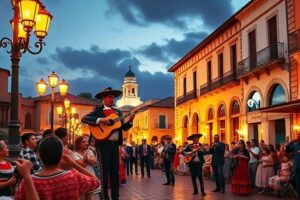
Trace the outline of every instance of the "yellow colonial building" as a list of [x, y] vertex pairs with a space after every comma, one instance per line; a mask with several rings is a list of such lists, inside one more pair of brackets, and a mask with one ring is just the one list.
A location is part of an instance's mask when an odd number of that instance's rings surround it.
[[149, 100], [134, 109], [135, 110], [141, 110], [136, 115], [133, 122], [133, 127], [128, 131], [127, 136], [127, 142], [131, 142], [133, 141], [139, 144], [141, 143], [142, 139], [147, 139], [147, 142], [155, 144], [168, 135], [174, 138], [174, 143], [176, 140], [175, 136], [174, 123], [174, 97], [170, 97], [160, 100]]
[[174, 73], [175, 97], [175, 133], [180, 143], [186, 141], [187, 136], [198, 131], [203, 134], [202, 142], [212, 142], [214, 134], [218, 134], [222, 140], [227, 143], [241, 139], [247, 140], [252, 138], [263, 139], [267, 143], [278, 143], [292, 136], [292, 115], [288, 113], [270, 112], [268, 108], [284, 104], [290, 101], [290, 69], [288, 49], [288, 38], [286, 2], [282, 0], [252, 0], [220, 26], [216, 30], [168, 70]]

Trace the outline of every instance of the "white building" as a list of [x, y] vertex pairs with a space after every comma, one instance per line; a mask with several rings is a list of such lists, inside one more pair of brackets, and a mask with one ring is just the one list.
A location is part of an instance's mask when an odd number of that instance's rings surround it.
[[116, 106], [119, 108], [130, 107], [135, 107], [143, 103], [138, 95], [138, 85], [136, 81], [135, 74], [132, 72], [131, 67], [131, 66], [129, 66], [129, 70], [125, 75], [124, 81], [122, 86], [123, 96], [116, 102]]

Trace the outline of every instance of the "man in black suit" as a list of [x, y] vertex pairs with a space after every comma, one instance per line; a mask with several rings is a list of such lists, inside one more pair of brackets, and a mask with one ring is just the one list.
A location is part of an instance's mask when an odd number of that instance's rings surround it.
[[[105, 200], [109, 200], [108, 189], [108, 177], [110, 178], [111, 196], [112, 200], [119, 200], [119, 145], [122, 145], [123, 141], [123, 130], [128, 130], [132, 127], [132, 123], [134, 116], [134, 114], [126, 124], [123, 120], [122, 125], [119, 129], [114, 130], [106, 140], [102, 141], [96, 140], [96, 148], [99, 162], [101, 163], [100, 168], [100, 176]], [[113, 90], [109, 87], [100, 92], [94, 97], [102, 100], [103, 105], [95, 108], [95, 110], [82, 118], [82, 123], [83, 123], [95, 126], [99, 126], [99, 124], [103, 123], [111, 125], [111, 121], [104, 119], [109, 115], [114, 113], [118, 115], [118, 116], [122, 116], [122, 112], [114, 108], [113, 107], [114, 103], [114, 99], [122, 94], [122, 92], [117, 90]]]
[[125, 167], [127, 172], [127, 176], [129, 176], [129, 174], [132, 174], [132, 169], [130, 163], [131, 163], [132, 147], [130, 146], [126, 146], [125, 149]]
[[292, 170], [294, 179], [296, 182], [296, 188], [299, 200], [300, 198], [300, 133], [298, 133], [297, 136], [296, 140], [293, 141], [288, 144], [286, 148], [286, 152], [292, 154], [294, 159], [293, 160], [293, 165]]
[[146, 164], [147, 174], [149, 178], [151, 177], [150, 172], [150, 154], [151, 148], [150, 150], [150, 145], [147, 145], [146, 140], [147, 139], [143, 139], [142, 142], [142, 143], [139, 147], [139, 156], [141, 164], [141, 174], [143, 179], [144, 175], [144, 167]]
[[215, 192], [220, 192], [225, 193], [225, 181], [223, 173], [223, 168], [225, 161], [224, 155], [225, 151], [225, 145], [224, 143], [220, 141], [219, 135], [215, 135], [214, 138], [214, 142], [212, 145], [209, 153], [212, 154], [212, 162], [213, 173], [215, 177], [216, 187], [216, 189], [212, 191]]
[[172, 138], [169, 136], [167, 137], [166, 138], [166, 145], [163, 150], [162, 152], [164, 160], [165, 171], [167, 180], [167, 182], [162, 185], [170, 185], [174, 186], [175, 182], [175, 179], [173, 169], [173, 164], [174, 158], [176, 151], [176, 145], [172, 142]]
[[132, 142], [131, 145], [132, 145], [131, 149], [132, 149], [130, 156], [130, 169], [132, 175], [133, 172], [133, 164], [135, 169], [135, 174], [138, 175], [138, 148], [135, 143], [136, 142]]
[[183, 155], [194, 155], [194, 157], [193, 159], [188, 165], [190, 169], [192, 179], [193, 187], [194, 189], [193, 194], [198, 194], [197, 180], [196, 180], [198, 177], [200, 184], [200, 188], [202, 196], [205, 196], [206, 194], [204, 190], [204, 185], [202, 173], [203, 165], [205, 162], [203, 155], [204, 155], [203, 152], [202, 148], [203, 148], [201, 143], [199, 143], [199, 140], [202, 135], [203, 134], [193, 134], [186, 139], [194, 141], [193, 142], [193, 144], [188, 144], [182, 152]]

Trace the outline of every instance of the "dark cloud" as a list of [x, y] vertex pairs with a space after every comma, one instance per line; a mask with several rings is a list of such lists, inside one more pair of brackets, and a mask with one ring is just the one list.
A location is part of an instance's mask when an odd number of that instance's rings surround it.
[[43, 57], [38, 57], [36, 60], [38, 64], [47, 65], [51, 64], [50, 63], [47, 58]]
[[64, 48], [57, 48], [55, 54], [51, 55], [51, 58], [61, 63], [65, 67], [71, 69], [77, 69], [88, 70], [93, 73], [94, 77], [81, 77], [70, 81], [70, 92], [77, 94], [81, 92], [90, 92], [93, 94], [106, 87], [111, 86], [111, 87], [121, 89], [125, 74], [128, 70], [128, 66], [131, 65], [137, 79], [139, 86], [139, 93], [143, 100], [151, 98], [162, 98], [173, 95], [173, 79], [171, 74], [166, 74], [159, 72], [152, 74], [149, 72], [140, 71], [139, 67], [141, 64], [139, 60], [131, 55], [130, 52], [118, 49], [114, 49], [105, 51], [94, 47], [89, 50], [78, 50], [68, 47]]
[[184, 28], [188, 27], [191, 22], [191, 19], [195, 19], [198, 18], [202, 20], [206, 26], [213, 28], [217, 26], [232, 14], [233, 10], [231, 2], [227, 2], [223, 0], [191, 0], [187, 1], [181, 0], [129, 0], [125, 1], [115, 0], [107, 0], [109, 7], [108, 13], [112, 13], [116, 12], [120, 14], [126, 21], [133, 24], [138, 25], [146, 26], [150, 23], [161, 23], [170, 25], [175, 26], [179, 28]]
[[182, 40], [168, 39], [166, 40], [166, 44], [162, 45], [158, 45], [157, 43], [153, 43], [149, 45], [141, 47], [141, 48], [137, 50], [137, 53], [141, 54], [149, 59], [151, 59], [157, 61], [161, 61], [169, 63], [169, 62], [178, 60], [186, 54], [198, 44], [206, 37], [207, 37], [208, 33], [204, 32], [189, 32], [191, 33], [186, 33], [184, 39]]

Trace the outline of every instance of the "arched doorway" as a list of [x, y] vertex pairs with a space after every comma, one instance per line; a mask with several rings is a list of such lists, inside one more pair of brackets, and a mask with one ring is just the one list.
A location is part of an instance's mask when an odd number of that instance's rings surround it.
[[231, 105], [230, 113], [231, 121], [231, 138], [231, 142], [238, 142], [239, 138], [239, 133], [238, 133], [240, 126], [240, 118], [239, 120], [240, 112], [240, 106], [238, 100], [234, 100]]
[[192, 123], [192, 127], [193, 133], [199, 133], [199, 117], [197, 113], [195, 113], [193, 114]]
[[[269, 94], [269, 98], [268, 100], [269, 106], [277, 105], [278, 104], [285, 103], [286, 101], [286, 95], [284, 89], [280, 84], [277, 83], [272, 86]], [[281, 118], [283, 119], [278, 119], [274, 120], [274, 124], [275, 140], [275, 144], [280, 144], [280, 142], [285, 140], [286, 136], [286, 127], [285, 118]]]
[[225, 122], [226, 118], [226, 108], [224, 104], [221, 104], [218, 108], [218, 119], [219, 133], [218, 133], [220, 137], [223, 142], [225, 141], [225, 129], [226, 131], [225, 127], [226, 121]]
[[213, 108], [209, 108], [207, 115], [207, 125], [206, 127], [208, 134], [209, 143], [212, 143], [213, 139], [213, 125], [214, 113]]
[[158, 142], [158, 137], [157, 136], [153, 136], [151, 139], [151, 144], [152, 144], [156, 145]]
[[188, 136], [188, 118], [186, 115], [183, 119], [182, 130], [182, 141], [186, 141]]
[[25, 127], [23, 128], [28, 129], [32, 129], [32, 124], [31, 115], [28, 111], [28, 113], [26, 113], [25, 118]]

